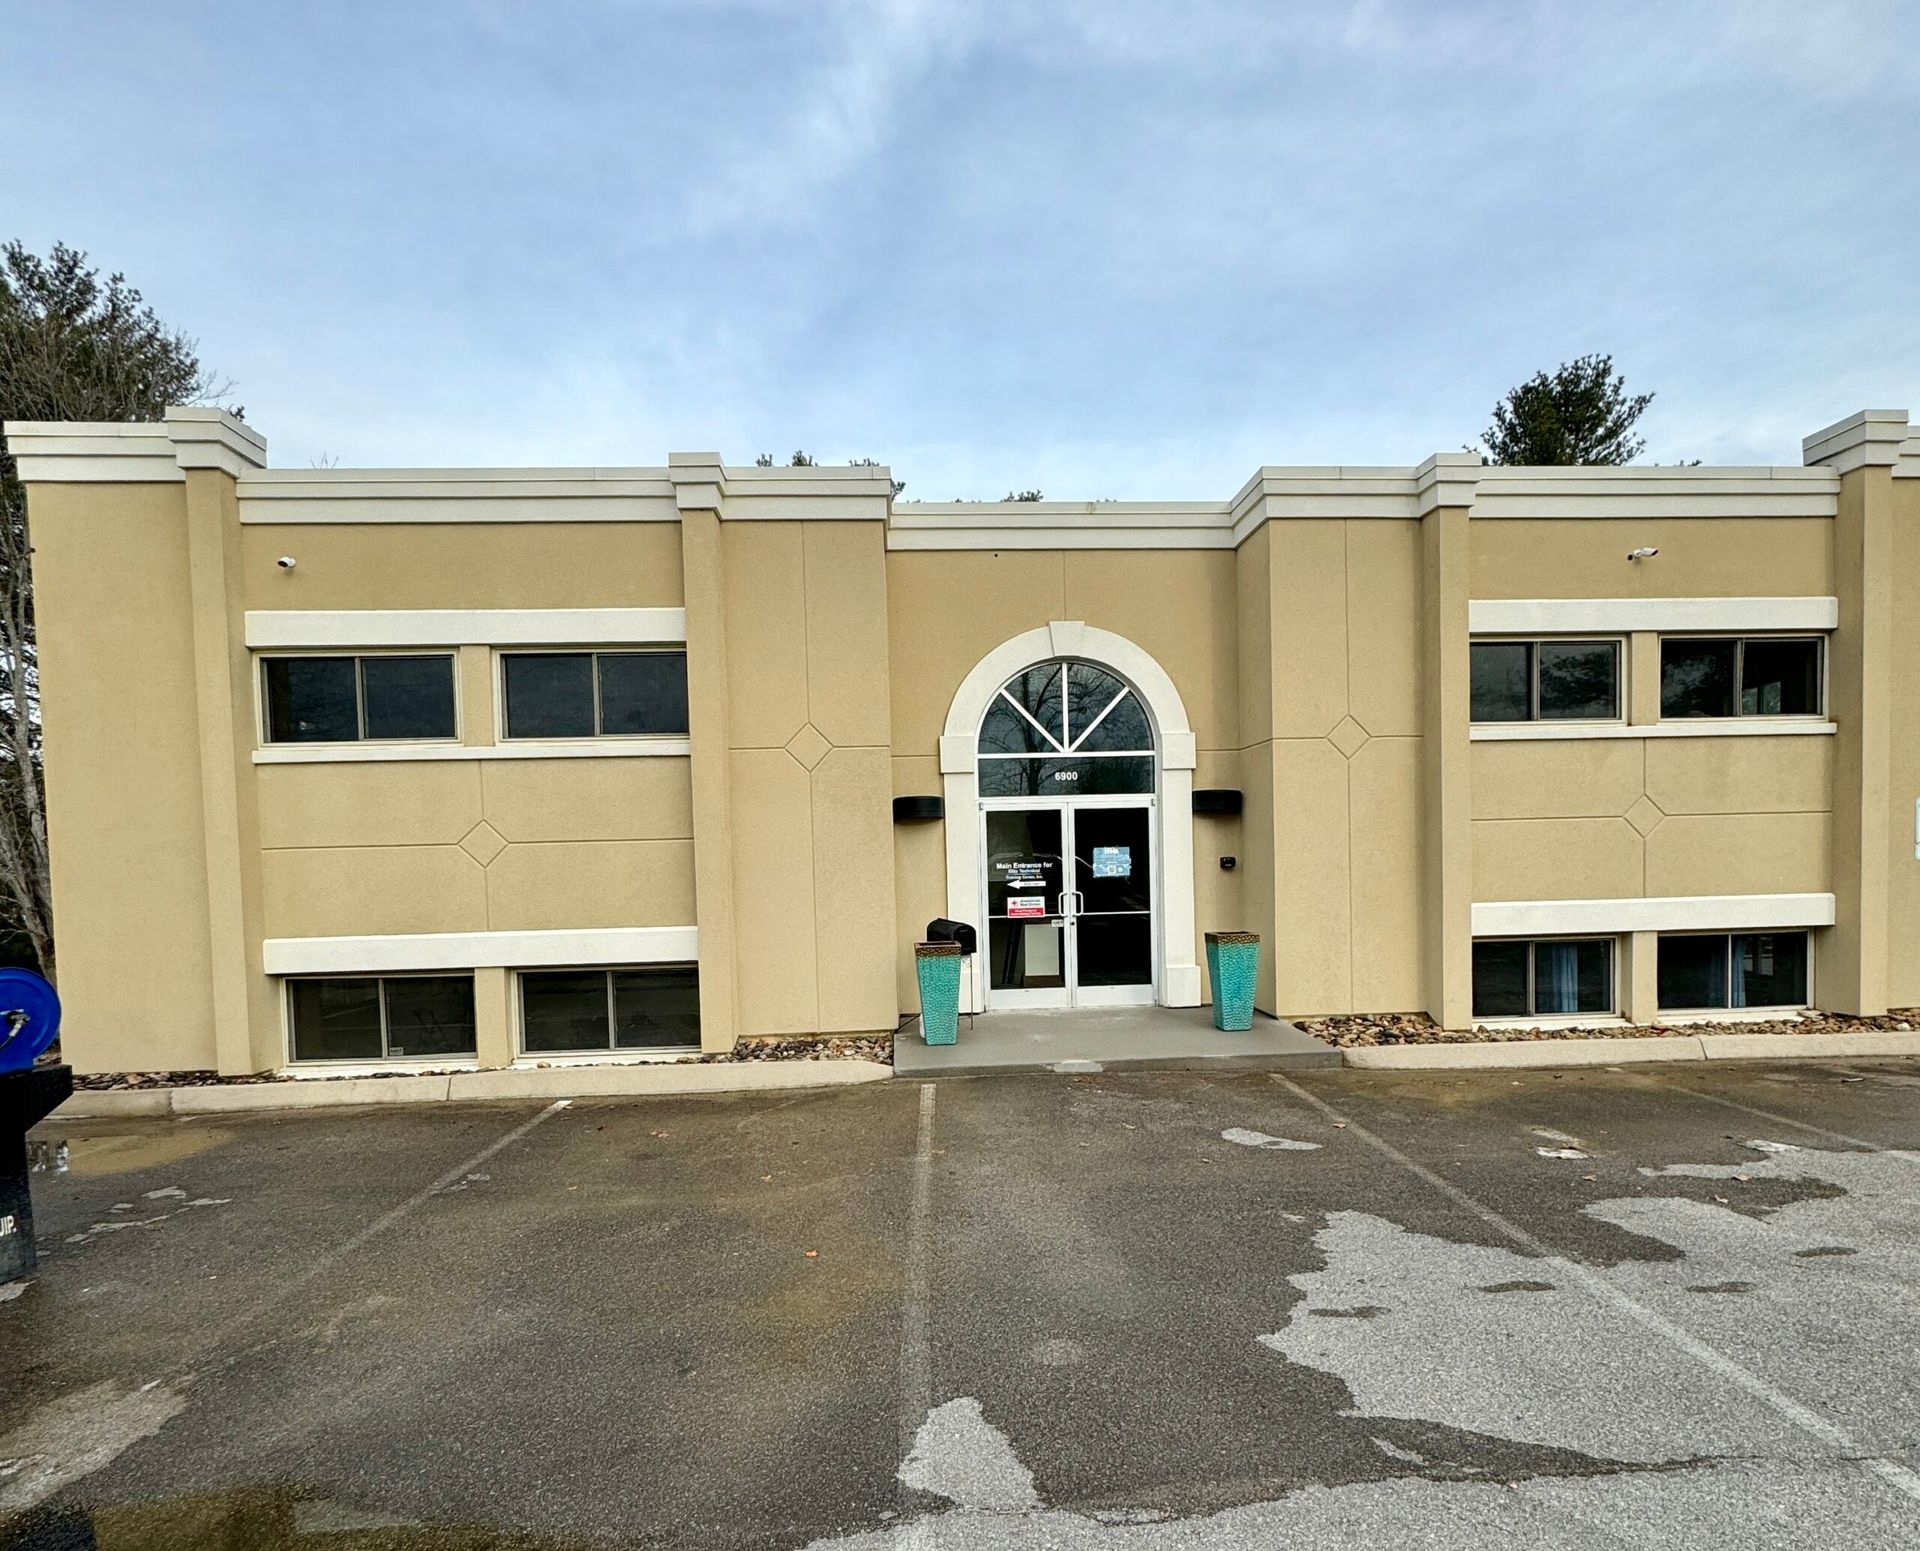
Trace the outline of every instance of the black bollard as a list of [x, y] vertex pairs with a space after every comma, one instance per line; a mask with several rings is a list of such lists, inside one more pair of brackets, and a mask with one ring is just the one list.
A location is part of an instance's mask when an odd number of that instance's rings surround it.
[[27, 1133], [72, 1094], [72, 1071], [68, 1065], [39, 1065], [23, 1070], [0, 1072], [0, 1285], [30, 1274], [37, 1262], [30, 1191]]

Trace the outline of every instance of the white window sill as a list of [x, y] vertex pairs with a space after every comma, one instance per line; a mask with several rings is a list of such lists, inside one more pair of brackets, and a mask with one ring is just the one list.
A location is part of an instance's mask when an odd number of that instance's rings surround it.
[[691, 751], [690, 740], [681, 737], [641, 741], [540, 742], [529, 741], [489, 745], [439, 744], [375, 744], [280, 746], [255, 750], [251, 758], [255, 765], [513, 759], [655, 757], [687, 757]]
[[1681, 1026], [1696, 1024], [1777, 1022], [1802, 1017], [1811, 1010], [1805, 1003], [1767, 1008], [1707, 1009], [1679, 1011], [1660, 1010], [1655, 1016], [1662, 1025]]
[[1756, 717], [1728, 720], [1673, 721], [1650, 724], [1549, 722], [1473, 725], [1470, 729], [1470, 740], [1487, 742], [1667, 738], [1702, 738], [1736, 736], [1834, 735], [1838, 730], [1835, 722], [1813, 719]]
[[402, 1058], [372, 1062], [290, 1062], [278, 1069], [274, 1076], [302, 1080], [437, 1074], [478, 1070], [477, 1058], [469, 1056], [435, 1060], [415, 1061]]
[[601, 1051], [543, 1054], [520, 1054], [513, 1062], [513, 1069], [564, 1068], [595, 1066], [620, 1066], [676, 1063], [701, 1054], [700, 1046], [638, 1050]]

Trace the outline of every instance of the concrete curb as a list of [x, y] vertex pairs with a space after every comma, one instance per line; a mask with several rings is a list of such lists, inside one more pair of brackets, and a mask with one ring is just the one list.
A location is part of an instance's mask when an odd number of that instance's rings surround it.
[[52, 1119], [185, 1115], [395, 1104], [532, 1099], [663, 1096], [738, 1093], [832, 1087], [890, 1080], [892, 1067], [852, 1057], [802, 1061], [515, 1068], [387, 1078], [300, 1079], [252, 1084], [188, 1086], [131, 1090], [79, 1090], [53, 1113]]
[[1535, 1041], [1476, 1041], [1347, 1048], [1340, 1050], [1345, 1066], [1373, 1070], [1467, 1070], [1565, 1068], [1687, 1061], [1894, 1056], [1920, 1056], [1920, 1032], [1865, 1031], [1856, 1033], [1720, 1035], [1677, 1035], [1637, 1038], [1546, 1039]]

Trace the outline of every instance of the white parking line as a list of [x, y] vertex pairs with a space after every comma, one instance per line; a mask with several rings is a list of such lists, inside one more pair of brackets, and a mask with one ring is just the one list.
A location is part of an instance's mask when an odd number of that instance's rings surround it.
[[1731, 1358], [1619, 1289], [1593, 1268], [1558, 1251], [1544, 1241], [1488, 1207], [1284, 1075], [1273, 1072], [1272, 1080], [1381, 1154], [1469, 1212], [1503, 1236], [1531, 1252], [1725, 1380], [1746, 1391], [1781, 1417], [1844, 1457], [1854, 1459], [1906, 1495], [1920, 1502], [1920, 1474], [1893, 1460], [1869, 1456], [1847, 1432]]
[[1871, 1152], [1883, 1154], [1911, 1162], [1920, 1162], [1920, 1154], [1908, 1149], [1886, 1148], [1870, 1141], [1806, 1122], [1772, 1111], [1739, 1102], [1719, 1095], [1703, 1092], [1670, 1080], [1646, 1074], [1652, 1080], [1673, 1091], [1712, 1102], [1728, 1108]]
[[[377, 1237], [383, 1234], [430, 1199], [453, 1186], [503, 1150], [517, 1143], [541, 1124], [570, 1107], [572, 1099], [560, 1099], [512, 1129], [469, 1158], [452, 1166], [431, 1182], [332, 1249], [314, 1259], [300, 1272], [218, 1326], [199, 1350], [218, 1352], [240, 1331], [292, 1295], [319, 1278]], [[220, 1362], [219, 1367], [229, 1367], [246, 1354], [236, 1350]], [[179, 1365], [174, 1371], [177, 1376], [192, 1377], [191, 1361]]]
[[930, 1236], [931, 1161], [936, 1087], [930, 1082], [920, 1086], [918, 1128], [908, 1235], [906, 1281], [903, 1315], [899, 1420], [902, 1458], [911, 1452], [916, 1436], [932, 1408], [932, 1370], [930, 1334], [931, 1247]]
[[[3, 1441], [17, 1472], [0, 1471], [0, 1513], [22, 1512], [54, 1492], [110, 1464], [133, 1443], [154, 1433], [186, 1407], [185, 1392], [206, 1376], [189, 1357], [162, 1376], [129, 1389], [119, 1380], [108, 1380], [81, 1391], [63, 1394], [40, 1408]], [[571, 1104], [562, 1098], [440, 1176], [309, 1264], [300, 1272], [217, 1326], [198, 1351], [219, 1352], [235, 1335], [401, 1221], [428, 1200], [457, 1183]], [[216, 1370], [230, 1367], [247, 1354], [236, 1350], [215, 1365]]]

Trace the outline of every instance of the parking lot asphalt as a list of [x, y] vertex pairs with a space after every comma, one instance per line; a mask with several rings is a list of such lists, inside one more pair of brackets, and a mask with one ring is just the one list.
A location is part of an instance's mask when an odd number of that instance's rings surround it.
[[69, 1143], [71, 1172], [35, 1176], [42, 1269], [0, 1296], [0, 1546], [161, 1548], [823, 1548], [1502, 1547], [1913, 1547], [1920, 1517], [1920, 1065], [1889, 1061], [1457, 1075], [1323, 1072], [991, 1077], [724, 1098], [391, 1108], [205, 1119], [51, 1122], [35, 1138]]

